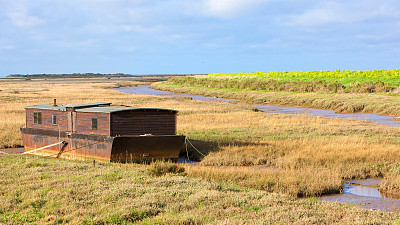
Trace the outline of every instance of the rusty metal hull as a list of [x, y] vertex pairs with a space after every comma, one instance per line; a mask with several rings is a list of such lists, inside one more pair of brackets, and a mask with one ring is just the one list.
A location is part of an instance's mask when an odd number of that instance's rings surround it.
[[[134, 136], [120, 136], [116, 137], [99, 135], [92, 135], [62, 132], [47, 130], [28, 128], [23, 127], [21, 131], [24, 144], [26, 150], [36, 149], [45, 146], [62, 141], [66, 141], [68, 143], [61, 155], [61, 158], [90, 160], [95, 159], [103, 161], [126, 162], [150, 161], [156, 159], [177, 159], [184, 143], [185, 136], [181, 135], [165, 135], [143, 136], [136, 135]], [[45, 153], [49, 156], [57, 156], [63, 145], [57, 145], [41, 151]]]
[[185, 136], [181, 135], [155, 135], [153, 136], [126, 136], [114, 137], [111, 153], [111, 161], [120, 161], [124, 162], [135, 161], [145, 161], [157, 159], [177, 159], [181, 150], [185, 140]]

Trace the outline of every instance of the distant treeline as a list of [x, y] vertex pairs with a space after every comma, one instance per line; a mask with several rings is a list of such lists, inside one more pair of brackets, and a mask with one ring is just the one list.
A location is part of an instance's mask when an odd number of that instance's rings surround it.
[[27, 75], [19, 74], [13, 74], [6, 76], [9, 78], [23, 78], [27, 79], [48, 78], [101, 78], [106, 77], [104, 78], [111, 77], [131, 77], [152, 76], [178, 76], [195, 75], [193, 74], [146, 74], [136, 75], [120, 73], [111, 74], [91, 73], [75, 73], [71, 74], [25, 74]]

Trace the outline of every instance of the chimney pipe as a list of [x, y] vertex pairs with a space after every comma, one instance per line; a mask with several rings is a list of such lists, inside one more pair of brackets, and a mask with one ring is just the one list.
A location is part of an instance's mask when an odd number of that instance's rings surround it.
[[54, 103], [53, 106], [57, 106], [56, 101], [56, 99], [54, 99]]

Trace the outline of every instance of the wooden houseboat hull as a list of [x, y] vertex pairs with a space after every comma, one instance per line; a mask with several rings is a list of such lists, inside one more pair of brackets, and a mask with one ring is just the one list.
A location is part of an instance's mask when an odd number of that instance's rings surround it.
[[185, 136], [181, 135], [143, 135], [111, 136], [89, 134], [71, 133], [60, 131], [38, 129], [22, 127], [21, 130], [24, 146], [27, 151], [39, 148], [64, 141], [65, 142], [42, 150], [37, 154], [47, 156], [52, 156], [56, 157], [61, 151], [60, 158], [87, 160], [95, 160], [117, 162], [132, 162], [149, 161], [159, 159], [168, 159], [175, 160], [177, 159], [185, 141]]

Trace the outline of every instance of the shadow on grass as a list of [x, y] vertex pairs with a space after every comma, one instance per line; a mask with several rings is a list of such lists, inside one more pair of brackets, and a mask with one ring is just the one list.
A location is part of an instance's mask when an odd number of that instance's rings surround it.
[[207, 155], [211, 152], [215, 152], [220, 151], [223, 147], [230, 146], [248, 146], [250, 145], [255, 146], [259, 145], [260, 146], [265, 146], [265, 144], [250, 142], [243, 142], [231, 141], [227, 142], [207, 141], [191, 139], [186, 139], [185, 144], [182, 149], [180, 153], [180, 157], [184, 158], [188, 158], [189, 156], [189, 160], [196, 161], [200, 161]]

